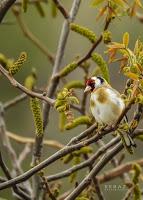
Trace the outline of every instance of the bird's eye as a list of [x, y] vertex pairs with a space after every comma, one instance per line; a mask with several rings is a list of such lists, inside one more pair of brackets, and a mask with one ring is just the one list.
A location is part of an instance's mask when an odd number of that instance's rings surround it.
[[103, 78], [98, 76], [97, 78], [99, 79], [101, 84], [104, 83], [104, 79]]

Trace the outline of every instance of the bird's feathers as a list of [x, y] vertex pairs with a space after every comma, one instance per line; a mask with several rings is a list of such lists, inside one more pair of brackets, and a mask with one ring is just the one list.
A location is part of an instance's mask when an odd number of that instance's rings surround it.
[[[119, 98], [119, 93], [112, 90], [112, 88], [105, 87], [103, 86], [92, 92], [91, 95], [90, 101], [91, 111], [94, 117], [98, 123], [111, 124], [112, 124], [117, 120], [125, 106], [123, 101], [120, 96]], [[96, 103], [93, 103], [94, 102]]]
[[[92, 77], [86, 81], [86, 85], [85, 92], [91, 92], [90, 103], [90, 105], [91, 111], [95, 119], [99, 124], [112, 125], [117, 121], [123, 111], [125, 107], [125, 105], [123, 100], [121, 97], [120, 93], [114, 89], [101, 77]], [[131, 146], [135, 146], [135, 144], [131, 137], [130, 136], [128, 132], [125, 136], [122, 137], [124, 141], [126, 147], [127, 147], [130, 149]], [[119, 134], [122, 136], [122, 133]]]

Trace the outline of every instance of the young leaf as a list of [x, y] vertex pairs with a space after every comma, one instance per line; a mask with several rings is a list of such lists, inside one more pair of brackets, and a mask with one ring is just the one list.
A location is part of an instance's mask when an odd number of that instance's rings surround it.
[[123, 44], [125, 45], [126, 49], [129, 43], [129, 33], [127, 32], [125, 32], [123, 36]]
[[124, 75], [133, 80], [138, 80], [138, 75], [134, 73], [130, 72], [125, 72]]
[[95, 7], [99, 6], [100, 4], [104, 2], [104, 0], [92, 0], [91, 3], [92, 6]]

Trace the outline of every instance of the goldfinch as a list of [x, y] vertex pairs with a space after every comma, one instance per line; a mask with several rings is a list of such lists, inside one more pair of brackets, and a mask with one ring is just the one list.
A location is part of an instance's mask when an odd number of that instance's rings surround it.
[[[86, 86], [84, 92], [89, 92], [91, 93], [90, 102], [90, 106], [91, 112], [95, 119], [99, 124], [112, 126], [117, 120], [121, 114], [125, 107], [125, 105], [123, 100], [121, 97], [120, 93], [111, 87], [104, 78], [97, 76], [98, 77], [93, 77], [89, 78], [86, 82]], [[131, 137], [127, 133], [128, 138], [125, 139], [126, 145], [127, 146], [131, 146], [131, 145], [135, 146], [135, 144]]]

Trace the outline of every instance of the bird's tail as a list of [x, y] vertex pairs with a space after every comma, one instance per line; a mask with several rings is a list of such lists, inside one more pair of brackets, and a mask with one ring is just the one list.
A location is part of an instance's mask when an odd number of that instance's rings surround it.
[[136, 147], [136, 145], [134, 141], [131, 137], [129, 133], [125, 133], [125, 136], [124, 137], [126, 141], [126, 146], [129, 147], [131, 146]]
[[[134, 141], [131, 137], [130, 135], [130, 131], [126, 132], [128, 133], [125, 133], [123, 137], [124, 137], [125, 143], [127, 147], [132, 147], [130, 146], [136, 147], [136, 145]], [[123, 119], [124, 123], [128, 123], [128, 119], [126, 114]]]
[[119, 132], [120, 136], [125, 147], [130, 154], [133, 154], [133, 147], [136, 147], [136, 145], [134, 141], [131, 137], [129, 133], [125, 133]]

